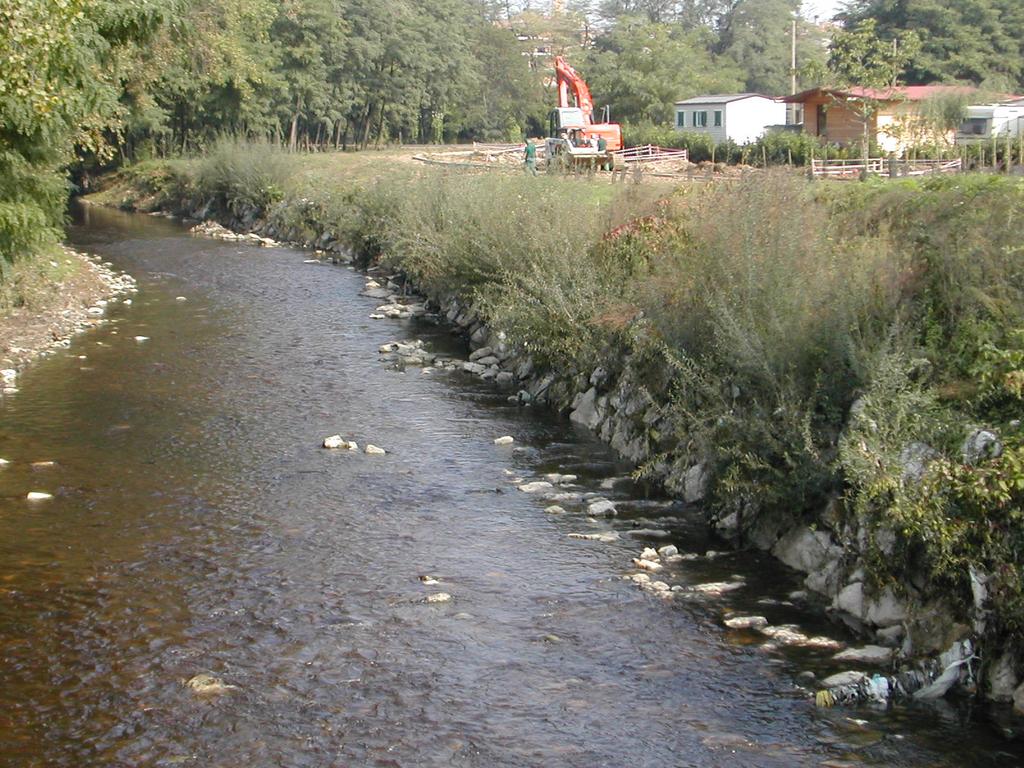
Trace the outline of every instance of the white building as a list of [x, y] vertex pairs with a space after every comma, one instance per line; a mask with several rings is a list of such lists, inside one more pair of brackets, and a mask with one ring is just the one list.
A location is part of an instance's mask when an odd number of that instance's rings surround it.
[[768, 126], [786, 124], [786, 105], [769, 97], [752, 93], [699, 96], [675, 103], [675, 128], [680, 131], [709, 134], [716, 144], [729, 140], [739, 144], [749, 143], [761, 137]]
[[1024, 135], [1024, 99], [993, 104], [968, 106], [965, 111], [965, 119], [957, 131], [956, 140], [957, 144], [967, 144], [994, 138], [1016, 138]]

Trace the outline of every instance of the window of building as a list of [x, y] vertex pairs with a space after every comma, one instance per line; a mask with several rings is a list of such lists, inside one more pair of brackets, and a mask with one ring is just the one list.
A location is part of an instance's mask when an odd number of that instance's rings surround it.
[[695, 111], [693, 114], [693, 127], [707, 127], [707, 122], [708, 116], [707, 111]]
[[959, 129], [959, 134], [966, 135], [985, 136], [989, 131], [989, 120], [986, 118], [968, 118], [964, 120]]
[[676, 115], [676, 128], [685, 128], [685, 112], [680, 110]]
[[722, 111], [717, 109], [714, 113], [714, 127], [722, 127]]

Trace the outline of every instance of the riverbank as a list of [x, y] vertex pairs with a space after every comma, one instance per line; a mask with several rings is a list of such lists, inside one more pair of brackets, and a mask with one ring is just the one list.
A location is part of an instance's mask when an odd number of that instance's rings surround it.
[[[764, 548], [807, 575], [806, 585], [894, 657], [923, 673], [916, 686], [900, 683], [903, 693], [982, 690], [996, 701], [1023, 698], [1017, 649], [1024, 603], [1019, 580], [1022, 500], [1020, 407], [1021, 281], [1012, 259], [1020, 237], [1021, 186], [1009, 180], [965, 177], [916, 183], [816, 187], [786, 176], [765, 175], [726, 186], [677, 191], [589, 184], [575, 179], [457, 176], [395, 166], [332, 176], [302, 160], [233, 148], [198, 161], [136, 167], [104, 199], [218, 221], [233, 229], [306, 245], [400, 272], [442, 315], [465, 331], [478, 355], [467, 370], [505, 385], [519, 402], [548, 405], [591, 429], [640, 466], [637, 474], [702, 507], [719, 532], [739, 545]], [[860, 677], [834, 691], [833, 699], [879, 695]]]
[[18, 266], [19, 271], [12, 276], [11, 291], [17, 290], [17, 301], [0, 311], [0, 367], [6, 371], [4, 386], [7, 390], [14, 388], [17, 371], [39, 356], [55, 349], [66, 347], [73, 336], [102, 322], [106, 304], [134, 291], [134, 281], [130, 276], [116, 272], [98, 259], [65, 247], [38, 263], [26, 262]]

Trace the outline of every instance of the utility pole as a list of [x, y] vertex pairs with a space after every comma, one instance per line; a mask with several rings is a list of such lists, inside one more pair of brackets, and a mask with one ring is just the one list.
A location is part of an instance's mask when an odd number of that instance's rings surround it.
[[[791, 86], [790, 95], [796, 94], [797, 90], [796, 48], [796, 34], [797, 22], [795, 17], [791, 22], [791, 68], [790, 72], [791, 78]], [[788, 123], [792, 125], [797, 123], [796, 117], [798, 106], [794, 103], [789, 104], [789, 112]]]

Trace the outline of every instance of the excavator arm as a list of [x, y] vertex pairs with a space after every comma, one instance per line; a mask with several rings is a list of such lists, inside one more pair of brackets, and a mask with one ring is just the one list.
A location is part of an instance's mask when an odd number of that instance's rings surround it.
[[[571, 66], [561, 56], [557, 56], [554, 63], [559, 97], [558, 107], [577, 107], [582, 110], [585, 124], [590, 125], [593, 121], [593, 101], [587, 84]], [[576, 104], [570, 103], [570, 92]]]

